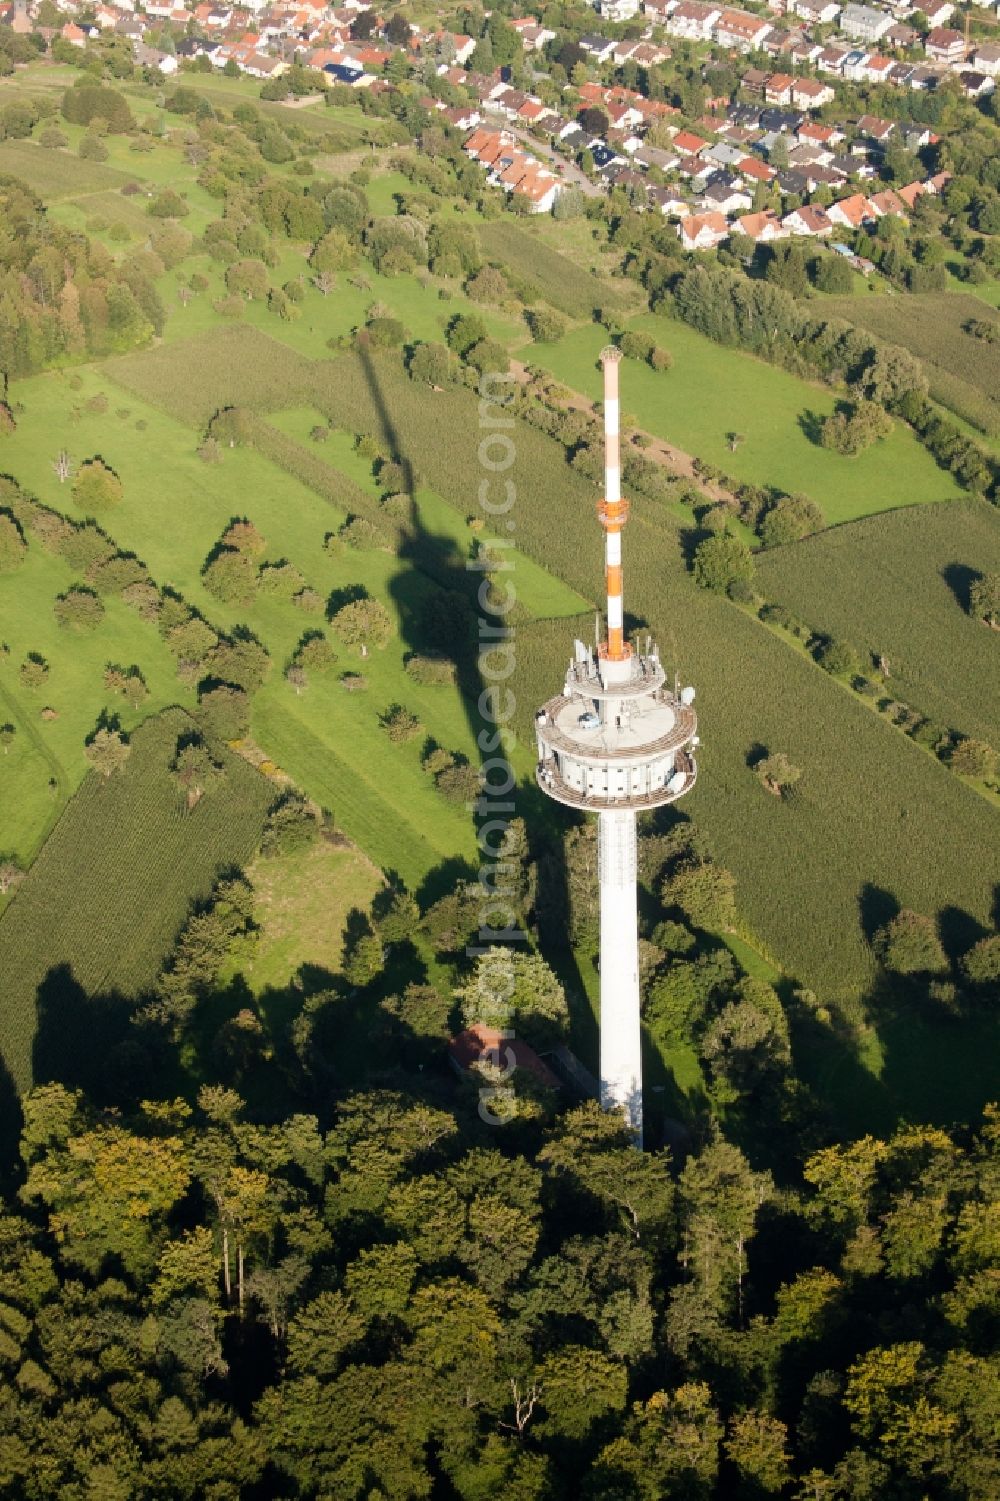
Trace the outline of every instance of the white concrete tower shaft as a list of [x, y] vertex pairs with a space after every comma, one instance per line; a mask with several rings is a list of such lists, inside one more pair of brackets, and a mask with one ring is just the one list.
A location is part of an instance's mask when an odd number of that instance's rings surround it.
[[622, 1108], [634, 1132], [639, 1146], [642, 1142], [642, 1070], [638, 957], [636, 815], [630, 808], [599, 813], [598, 844], [600, 911], [600, 1076], [601, 1102], [604, 1109]]
[[561, 690], [536, 712], [537, 782], [543, 793], [569, 807], [598, 814], [600, 921], [600, 1094], [603, 1107], [622, 1111], [641, 1147], [643, 1122], [637, 892], [637, 814], [671, 804], [693, 787], [698, 773], [694, 753], [698, 742], [693, 688], [670, 692], [656, 646], [648, 636], [644, 650], [625, 641], [623, 600], [622, 534], [630, 507], [621, 493], [619, 350], [603, 350], [605, 446], [604, 492], [598, 504], [598, 516], [605, 533], [606, 635], [594, 652], [578, 640]]
[[[600, 1034], [601, 1099], [605, 1108], [623, 1108], [640, 1144], [642, 1132], [641, 1041], [638, 960], [636, 839], [636, 814], [629, 808], [600, 813], [598, 835], [601, 944], [600, 979], [601, 1005]], [[606, 688], [629, 679], [631, 672], [631, 651], [625, 640], [623, 610], [622, 531], [628, 516], [628, 505], [621, 495], [619, 373], [620, 351], [610, 346], [602, 352], [604, 388], [605, 466], [604, 496], [597, 510], [605, 533], [605, 565], [607, 600], [607, 639], [599, 648], [600, 674]]]

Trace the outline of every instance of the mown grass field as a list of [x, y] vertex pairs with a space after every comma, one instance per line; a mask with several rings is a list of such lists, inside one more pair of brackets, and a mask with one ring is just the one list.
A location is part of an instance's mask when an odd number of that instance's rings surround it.
[[384, 880], [379, 870], [353, 844], [331, 844], [322, 839], [301, 853], [258, 858], [247, 871], [255, 892], [255, 917], [259, 930], [252, 957], [240, 966], [256, 993], [288, 986], [304, 964], [336, 973], [342, 961], [344, 926], [351, 909], [366, 910]]
[[930, 394], [943, 405], [990, 436], [1000, 434], [1000, 344], [972, 337], [964, 326], [971, 321], [993, 321], [1000, 337], [1000, 317], [983, 306], [982, 300], [966, 291], [930, 294], [886, 296], [866, 299], [827, 299], [829, 311], [893, 343], [904, 346], [922, 360], [930, 378]]
[[965, 500], [942, 506], [928, 506], [874, 517], [812, 537], [801, 543], [759, 554], [758, 575], [761, 591], [817, 630], [851, 640], [866, 653], [885, 654], [892, 670], [885, 692], [909, 703], [940, 723], [1000, 745], [1000, 637], [970, 616], [966, 608], [968, 581], [978, 572], [1000, 572], [1000, 512], [984, 503]]
[[[672, 369], [660, 373], [631, 360], [622, 372], [622, 409], [634, 414], [640, 426], [715, 465], [738, 480], [807, 494], [819, 504], [829, 525], [900, 506], [953, 498], [961, 493], [951, 475], [939, 469], [911, 432], [897, 422], [891, 436], [862, 454], [848, 458], [817, 446], [805, 433], [811, 417], [822, 419], [834, 410], [837, 398], [829, 391], [740, 352], [724, 348], [677, 320], [644, 314], [630, 325], [649, 333], [674, 356]], [[555, 346], [527, 346], [520, 357], [542, 365], [562, 382], [599, 400], [602, 377], [596, 360], [608, 337], [600, 327], [587, 325], [572, 332]], [[745, 437], [735, 452], [730, 451], [726, 435], [733, 430]]]
[[[255, 848], [275, 789], [263, 776], [226, 751], [224, 780], [189, 813], [168, 768], [178, 737], [192, 727], [190, 718], [183, 710], [170, 710], [145, 722], [133, 735], [131, 755], [123, 770], [108, 780], [91, 773], [73, 799], [0, 920], [0, 1053], [19, 1090], [28, 1086], [42, 1050], [49, 1061], [58, 1057], [61, 1027], [67, 1049], [77, 1045], [88, 1027], [75, 986], [86, 992], [94, 1029], [116, 996], [130, 1001], [150, 985], [193, 901], [206, 896], [220, 871], [247, 861]], [[44, 1014], [36, 1018], [38, 988], [44, 987]], [[36, 1042], [36, 1026], [46, 1033]]]

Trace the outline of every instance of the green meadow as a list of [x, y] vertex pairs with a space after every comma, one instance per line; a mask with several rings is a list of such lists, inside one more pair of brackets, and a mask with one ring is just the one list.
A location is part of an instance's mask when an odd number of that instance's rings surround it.
[[[719, 467], [739, 481], [775, 486], [788, 493], [805, 492], [820, 505], [829, 526], [897, 507], [950, 499], [961, 493], [952, 477], [938, 468], [910, 431], [897, 422], [891, 436], [863, 454], [847, 458], [817, 446], [804, 431], [813, 417], [821, 419], [833, 411], [837, 398], [831, 392], [745, 354], [718, 345], [680, 321], [645, 314], [629, 324], [654, 336], [674, 356], [671, 370], [658, 373], [641, 363], [630, 360], [622, 369], [622, 407], [643, 428]], [[530, 346], [521, 356], [545, 367], [565, 384], [599, 400], [603, 386], [597, 358], [608, 337], [598, 326], [583, 326], [570, 333], [555, 346]], [[735, 452], [730, 450], [727, 435], [734, 431], [744, 436]]]

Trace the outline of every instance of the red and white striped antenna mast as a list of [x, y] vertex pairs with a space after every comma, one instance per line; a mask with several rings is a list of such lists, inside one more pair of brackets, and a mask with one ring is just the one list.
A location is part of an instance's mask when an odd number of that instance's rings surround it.
[[621, 681], [629, 676], [631, 649], [624, 637], [622, 550], [622, 532], [629, 515], [629, 504], [621, 493], [619, 370], [621, 351], [609, 345], [601, 353], [604, 389], [604, 427], [605, 445], [604, 494], [598, 505], [598, 516], [605, 533], [605, 558], [607, 639], [599, 645], [600, 672], [605, 682]]

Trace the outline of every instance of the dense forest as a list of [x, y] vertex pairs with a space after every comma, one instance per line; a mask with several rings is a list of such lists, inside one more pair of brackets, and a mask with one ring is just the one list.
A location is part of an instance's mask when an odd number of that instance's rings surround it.
[[[459, 956], [476, 924], [476, 891], [459, 885], [421, 913], [405, 890], [386, 888], [368, 921], [351, 918], [342, 974], [250, 1004], [239, 970], [253, 957], [252, 887], [244, 877], [225, 878], [185, 925], [144, 1005], [79, 994], [64, 975], [45, 984], [35, 1065], [62, 1046], [61, 1078], [29, 1092], [0, 1227], [0, 1355], [7, 1377], [0, 1403], [0, 1475], [5, 1495], [26, 1497], [487, 1497], [501, 1488], [520, 1498], [620, 1497], [985, 1498], [996, 1495], [999, 1123], [994, 1108], [967, 1130], [902, 1125], [891, 1137], [834, 1144], [837, 1126], [793, 1072], [786, 1017], [771, 987], [743, 976], [690, 914], [709, 922], [727, 884], [683, 824], [643, 838], [643, 880], [666, 904], [643, 961], [669, 945], [676, 957], [651, 986], [650, 1010], [698, 1041], [711, 1098], [687, 1127], [654, 1111], [659, 1148], [637, 1153], [621, 1120], [516, 1073], [501, 1116], [476, 1108], [499, 1077], [487, 1063], [457, 1084], [443, 1060], [446, 1037], [476, 1014], [484, 966], [506, 964], [516, 1032], [544, 1051], [568, 1032], [566, 992], [543, 958], [527, 950], [488, 951], [471, 970]], [[584, 945], [593, 926], [592, 839], [581, 829], [567, 838], [569, 922]], [[323, 835], [299, 802], [278, 801], [263, 834], [265, 849], [295, 849]], [[529, 859], [518, 822], [503, 849], [530, 926], [550, 880]], [[434, 953], [454, 977], [453, 995], [415, 979]]]

